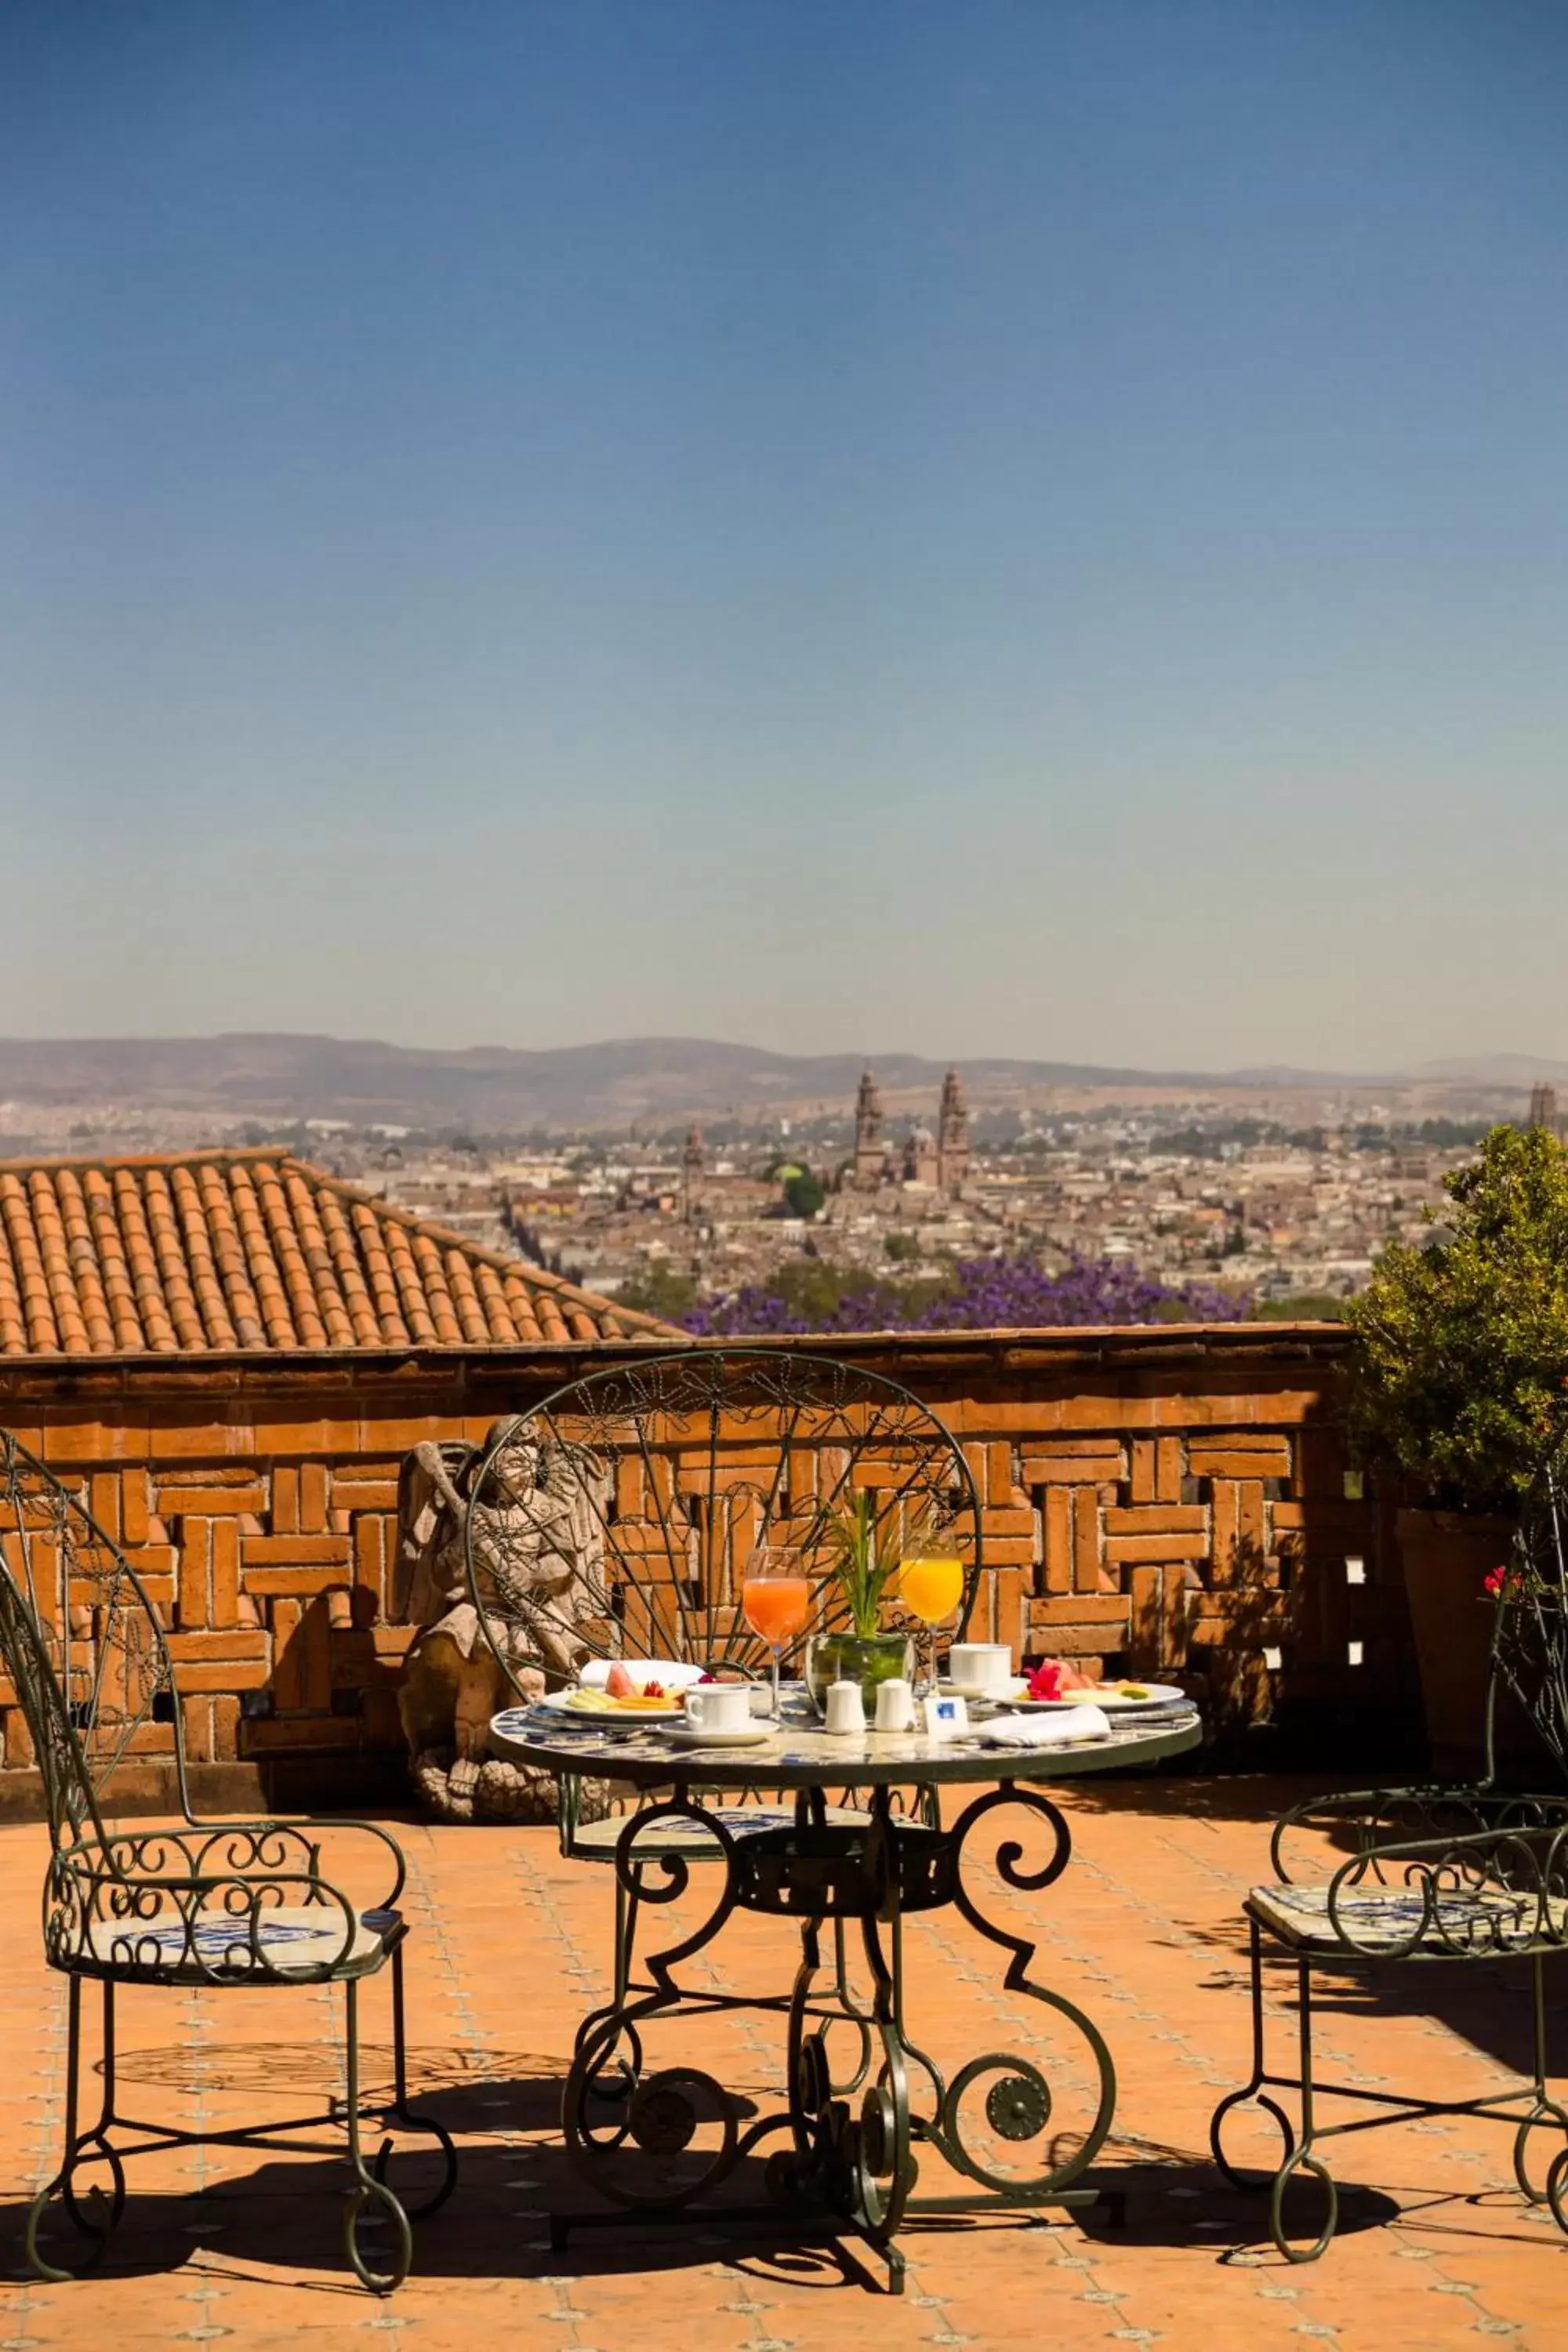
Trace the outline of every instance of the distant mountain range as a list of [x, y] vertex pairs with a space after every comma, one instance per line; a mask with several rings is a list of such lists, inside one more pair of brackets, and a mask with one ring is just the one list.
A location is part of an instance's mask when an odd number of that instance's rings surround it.
[[[500, 1132], [539, 1127], [615, 1126], [848, 1105], [868, 1059], [888, 1097], [938, 1090], [945, 1066], [917, 1055], [891, 1053], [798, 1056], [703, 1039], [636, 1038], [539, 1051], [486, 1047], [443, 1051], [318, 1036], [231, 1034], [204, 1039], [0, 1040], [0, 1108], [123, 1105], [209, 1114], [230, 1121], [280, 1122], [321, 1118]], [[1313, 1072], [1278, 1067], [1219, 1073], [1154, 1071], [1020, 1059], [966, 1057], [962, 1074], [976, 1105], [1016, 1103], [1039, 1090], [1368, 1087], [1458, 1087], [1511, 1094], [1540, 1078], [1568, 1080], [1568, 1065], [1501, 1055], [1426, 1065], [1404, 1076]]]

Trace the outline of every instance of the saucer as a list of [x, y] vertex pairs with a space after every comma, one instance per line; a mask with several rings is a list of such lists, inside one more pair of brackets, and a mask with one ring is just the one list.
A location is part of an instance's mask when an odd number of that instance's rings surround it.
[[740, 1730], [724, 1730], [714, 1727], [701, 1727], [687, 1723], [662, 1725], [658, 1727], [663, 1737], [685, 1747], [710, 1748], [750, 1748], [764, 1744], [774, 1736], [773, 1724], [754, 1721]]

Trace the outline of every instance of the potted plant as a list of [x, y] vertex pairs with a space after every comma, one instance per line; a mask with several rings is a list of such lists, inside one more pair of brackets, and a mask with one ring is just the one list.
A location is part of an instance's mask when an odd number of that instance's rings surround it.
[[891, 1518], [879, 1521], [874, 1496], [862, 1490], [831, 1517], [825, 1538], [830, 1564], [825, 1582], [833, 1589], [848, 1621], [847, 1629], [817, 1633], [807, 1643], [805, 1665], [806, 1686], [815, 1704], [821, 1709], [826, 1685], [837, 1680], [858, 1682], [869, 1717], [874, 1716], [878, 1686], [886, 1680], [909, 1677], [911, 1647], [907, 1633], [881, 1628], [881, 1606], [898, 1575], [901, 1550]]
[[1487, 1575], [1508, 1559], [1521, 1503], [1548, 1468], [1563, 1469], [1568, 1448], [1568, 1150], [1547, 1129], [1496, 1127], [1477, 1160], [1444, 1179], [1448, 1202], [1425, 1247], [1394, 1244], [1381, 1257], [1367, 1290], [1346, 1308], [1356, 1339], [1348, 1402], [1352, 1441], [1362, 1459], [1398, 1468], [1412, 1503], [1396, 1517], [1429, 1738], [1439, 1768], [1468, 1767], [1479, 1744], [1491, 1618], [1483, 1612]]

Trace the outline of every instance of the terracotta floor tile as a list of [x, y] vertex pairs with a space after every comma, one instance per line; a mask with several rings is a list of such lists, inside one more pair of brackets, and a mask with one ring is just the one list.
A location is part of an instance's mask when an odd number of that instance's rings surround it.
[[[416, 2272], [390, 2305], [374, 2304], [347, 2276], [338, 2236], [342, 2175], [324, 2135], [315, 2156], [184, 2149], [141, 2158], [109, 2267], [72, 2286], [26, 2282], [21, 2273], [21, 2218], [60, 2130], [65, 1987], [41, 1966], [37, 1902], [47, 1847], [40, 1829], [0, 1829], [0, 2352], [122, 2352], [206, 2342], [244, 2352], [351, 2343], [451, 2352], [497, 2335], [535, 2352], [906, 2352], [931, 2345], [1036, 2352], [1047, 2343], [1157, 2345], [1185, 2352], [1330, 2345], [1343, 2352], [1438, 2352], [1495, 2339], [1521, 2352], [1560, 2352], [1568, 2340], [1568, 2243], [1512, 2193], [1508, 2129], [1460, 2117], [1330, 2143], [1343, 2198], [1342, 2236], [1321, 2264], [1288, 2266], [1268, 2242], [1260, 2203], [1220, 2185], [1206, 2151], [1211, 2106], [1245, 2075], [1249, 2035], [1240, 1893], [1266, 1872], [1267, 1826], [1294, 1790], [1239, 1780], [1081, 1788], [1062, 1798], [1076, 1852], [1065, 1876], [1041, 1895], [1006, 1886], [982, 1852], [975, 1880], [1000, 1927], [1037, 1942], [1031, 1979], [1079, 2004], [1111, 2042], [1121, 2083], [1116, 2123], [1095, 2175], [1125, 2194], [1125, 2213], [913, 2222], [905, 2237], [910, 2288], [902, 2302], [868, 2294], [835, 2249], [751, 2241], [702, 2224], [584, 2231], [552, 2248], [548, 2209], [592, 2202], [567, 2168], [556, 2128], [560, 2084], [581, 2015], [605, 1998], [614, 1888], [608, 1870], [562, 1863], [548, 1831], [396, 1825], [410, 1854], [410, 2080], [458, 2135], [465, 2172], [453, 2205], [416, 2231]], [[202, 2115], [210, 2126], [323, 2103], [337, 2087], [337, 2012], [320, 1990], [124, 1996], [121, 2011], [121, 2101], [150, 2120]], [[1524, 2063], [1518, 1979], [1481, 1968], [1327, 1982], [1320, 1992], [1319, 2066], [1349, 2081], [1405, 2080], [1431, 2095], [1468, 2095]], [[1087, 2052], [1050, 2009], [1003, 1989], [1007, 1955], [945, 1912], [907, 1924], [908, 2024], [948, 2073], [977, 2050], [1015, 2050], [1047, 2067], [1062, 2130], [1091, 2110], [1095, 2084]], [[764, 2113], [777, 2105], [784, 2021], [759, 2011], [650, 2029], [649, 2059], [710, 2068]], [[797, 1949], [788, 1924], [743, 1917], [692, 1965], [692, 1979], [712, 1989], [787, 1986]], [[676, 1941], [704, 1917], [714, 1882], [697, 1872], [682, 1900], [645, 1915], [644, 1950]], [[1295, 2031], [1293, 1971], [1277, 1963], [1268, 1970], [1269, 2031], [1285, 2060]], [[389, 2041], [384, 1987], [365, 1992], [366, 2077], [385, 2078]], [[955, 2186], [927, 2149], [921, 2187]], [[1554, 2030], [1568, 2026], [1564, 1982], [1552, 2002]]]

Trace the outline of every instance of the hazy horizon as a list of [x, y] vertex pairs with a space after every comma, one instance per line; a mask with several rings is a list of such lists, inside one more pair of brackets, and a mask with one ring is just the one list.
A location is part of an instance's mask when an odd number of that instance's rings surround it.
[[1568, 1059], [1502, 1049], [1478, 1054], [1440, 1055], [1396, 1067], [1307, 1066], [1273, 1059], [1210, 1069], [1193, 1063], [1105, 1064], [1073, 1055], [1033, 1056], [978, 1051], [967, 1056], [935, 1055], [918, 1044], [832, 1042], [787, 1049], [753, 1038], [634, 1033], [561, 1044], [516, 1046], [488, 1037], [416, 1043], [389, 1035], [269, 1029], [233, 1029], [211, 1032], [84, 1032], [30, 1037], [0, 1030], [0, 1054], [6, 1049], [193, 1047], [234, 1045], [321, 1046], [456, 1058], [486, 1055], [582, 1055], [663, 1048], [807, 1063], [836, 1061], [880, 1068], [915, 1062], [934, 1072], [952, 1062], [977, 1071], [1010, 1065], [1168, 1081], [1195, 1080], [1366, 1084], [1446, 1077], [1489, 1086], [1528, 1087], [1536, 1081], [1568, 1077]]
[[0, 15], [1, 252], [0, 842], [6, 857], [0, 1026], [54, 1039], [284, 1033], [540, 1050], [655, 1033], [819, 1055], [846, 1034], [903, 1039], [911, 1054], [1214, 1072], [1272, 1065], [1373, 1075], [1546, 1044], [1568, 977], [1557, 881], [1568, 846], [1568, 487], [1567, 18], [1548, 2], [1070, 0], [847, 0], [824, 10], [766, 0], [266, 4], [15, 0]]

